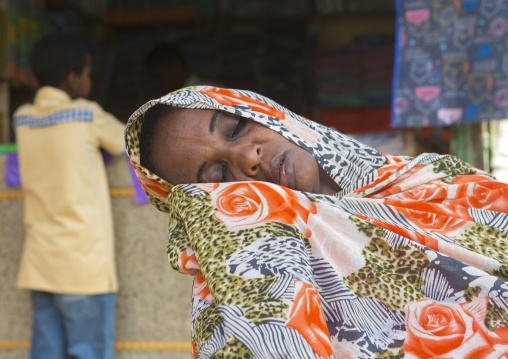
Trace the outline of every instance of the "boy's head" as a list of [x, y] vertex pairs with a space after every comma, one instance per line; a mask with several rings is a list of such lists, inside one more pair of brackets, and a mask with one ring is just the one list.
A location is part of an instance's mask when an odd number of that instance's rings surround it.
[[90, 52], [86, 44], [78, 37], [70, 35], [57, 34], [53, 34], [45, 37], [38, 41], [32, 50], [30, 58], [33, 72], [40, 86], [50, 86], [62, 89], [69, 94], [70, 98], [88, 97], [91, 87], [91, 81], [90, 77], [91, 67], [91, 59]]

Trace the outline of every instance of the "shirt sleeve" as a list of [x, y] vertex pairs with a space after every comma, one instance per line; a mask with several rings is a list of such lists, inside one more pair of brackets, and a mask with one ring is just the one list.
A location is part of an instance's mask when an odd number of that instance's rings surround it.
[[100, 147], [112, 154], [117, 155], [121, 154], [125, 150], [124, 135], [124, 131], [125, 125], [114, 117], [114, 116], [100, 109], [95, 111], [94, 116], [94, 125], [96, 134]]

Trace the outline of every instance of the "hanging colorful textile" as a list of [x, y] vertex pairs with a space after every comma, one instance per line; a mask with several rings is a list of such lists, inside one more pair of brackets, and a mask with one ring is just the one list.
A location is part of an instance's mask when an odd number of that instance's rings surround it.
[[391, 123], [392, 127], [446, 125], [507, 118], [508, 93], [508, 3], [503, 0], [397, 0], [397, 38], [392, 119]]

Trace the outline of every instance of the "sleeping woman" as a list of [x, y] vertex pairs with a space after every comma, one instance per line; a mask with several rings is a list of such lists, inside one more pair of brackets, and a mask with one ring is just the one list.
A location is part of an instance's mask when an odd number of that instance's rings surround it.
[[194, 276], [192, 300], [192, 349], [194, 358], [498, 358], [508, 357], [508, 212], [508, 186], [452, 156], [425, 153], [415, 158], [386, 155], [334, 130], [297, 115], [269, 99], [249, 91], [204, 87], [185, 88], [145, 104], [132, 115], [125, 131], [127, 151], [137, 175], [151, 202], [160, 210], [169, 213], [168, 259], [175, 270]]

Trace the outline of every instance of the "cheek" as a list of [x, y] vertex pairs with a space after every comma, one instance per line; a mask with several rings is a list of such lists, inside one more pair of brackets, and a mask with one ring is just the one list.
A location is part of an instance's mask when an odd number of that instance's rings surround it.
[[187, 169], [187, 164], [177, 160], [173, 160], [167, 158], [166, 159], [155, 164], [158, 173], [156, 173], [157, 175], [170, 183], [177, 185], [182, 184], [195, 183], [196, 179], [192, 176]]
[[299, 165], [296, 170], [296, 180], [298, 183], [298, 187], [301, 187], [305, 191], [314, 192], [318, 192], [319, 188], [319, 176], [318, 165], [312, 154], [303, 149], [299, 148], [298, 155], [299, 161]]

